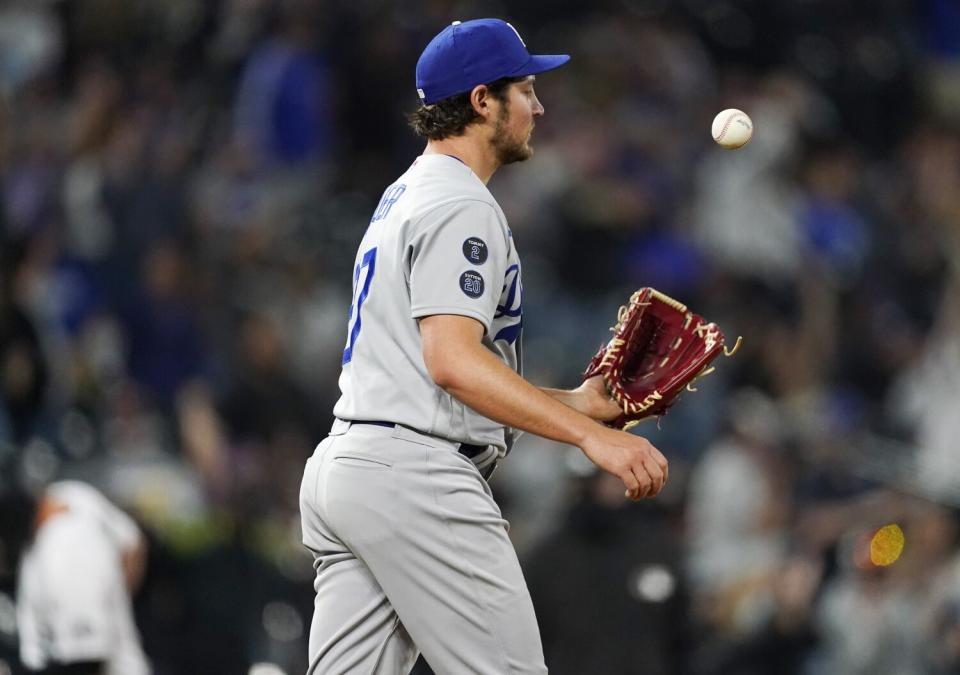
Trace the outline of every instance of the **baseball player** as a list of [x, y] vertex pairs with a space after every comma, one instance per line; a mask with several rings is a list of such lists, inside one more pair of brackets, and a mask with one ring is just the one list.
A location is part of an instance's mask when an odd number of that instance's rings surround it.
[[7, 489], [0, 497], [0, 565], [10, 572], [19, 565], [17, 580], [17, 617], [21, 660], [29, 670], [51, 675], [148, 675], [150, 671], [134, 621], [130, 592], [142, 579], [145, 557], [145, 540], [135, 522], [92, 487], [81, 482], [65, 481], [50, 484], [38, 499], [17, 488]]
[[420, 650], [437, 674], [546, 673], [535, 614], [505, 522], [485, 480], [510, 449], [517, 429], [580, 447], [593, 462], [621, 479], [630, 499], [656, 496], [667, 478], [667, 461], [647, 440], [600, 425], [620, 413], [597, 378], [572, 391], [539, 389], [521, 377], [522, 267], [506, 218], [485, 184], [500, 166], [531, 157], [531, 131], [544, 110], [534, 90], [534, 76], [567, 63], [567, 55], [531, 56], [514, 26], [497, 19], [453, 22], [428, 44], [417, 63], [416, 82], [422, 105], [411, 117], [411, 127], [428, 142], [423, 153], [383, 194], [357, 252], [335, 423], [306, 465], [300, 498], [304, 544], [314, 553], [316, 601], [309, 646], [309, 673], [409, 673]]

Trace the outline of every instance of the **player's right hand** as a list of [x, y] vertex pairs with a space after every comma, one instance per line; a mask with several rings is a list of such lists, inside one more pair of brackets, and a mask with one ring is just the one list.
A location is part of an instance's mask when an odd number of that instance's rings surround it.
[[598, 425], [596, 429], [583, 443], [581, 449], [590, 460], [600, 468], [621, 479], [626, 489], [625, 497], [636, 500], [655, 497], [662, 489], [668, 479], [668, 462], [664, 455], [645, 438]]

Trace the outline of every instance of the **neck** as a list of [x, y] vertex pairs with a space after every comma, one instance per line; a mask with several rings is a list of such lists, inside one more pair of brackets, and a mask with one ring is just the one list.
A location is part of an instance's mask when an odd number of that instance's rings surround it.
[[461, 136], [429, 141], [423, 154], [445, 154], [457, 158], [470, 168], [473, 172], [485, 185], [500, 166], [491, 147], [480, 138], [475, 131], [471, 130]]

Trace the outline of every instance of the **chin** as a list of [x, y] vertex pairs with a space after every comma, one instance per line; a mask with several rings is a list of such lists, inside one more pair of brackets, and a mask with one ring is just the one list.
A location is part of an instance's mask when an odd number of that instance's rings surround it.
[[532, 157], [534, 153], [532, 148], [527, 147], [508, 154], [501, 155], [501, 165], [505, 165], [525, 161]]
[[502, 142], [494, 142], [497, 157], [499, 161], [500, 165], [504, 165], [529, 160], [535, 152], [529, 143], [529, 137], [525, 140], [519, 141], [509, 144]]
[[534, 154], [534, 150], [528, 140], [522, 144], [519, 144], [514, 150], [517, 159], [514, 161], [524, 161], [530, 159]]

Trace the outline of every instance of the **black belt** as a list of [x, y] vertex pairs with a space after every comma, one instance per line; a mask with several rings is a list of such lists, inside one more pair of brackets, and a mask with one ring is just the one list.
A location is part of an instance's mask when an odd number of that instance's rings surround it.
[[[472, 459], [488, 449], [488, 445], [477, 445], [460, 443], [458, 452], [471, 460]], [[344, 420], [353, 425], [373, 425], [391, 428], [398, 426], [396, 423], [386, 421], [372, 420]]]

